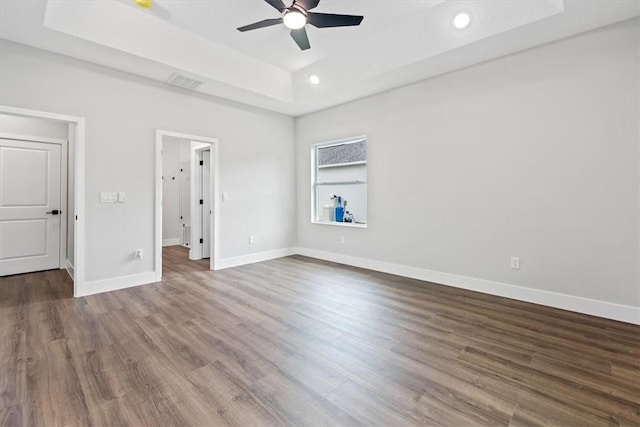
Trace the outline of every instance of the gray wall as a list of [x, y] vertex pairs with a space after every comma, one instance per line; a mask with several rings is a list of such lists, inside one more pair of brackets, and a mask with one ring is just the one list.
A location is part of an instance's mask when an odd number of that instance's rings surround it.
[[[86, 280], [91, 281], [153, 271], [154, 209], [155, 129], [161, 129], [220, 138], [220, 189], [230, 194], [230, 200], [220, 204], [220, 258], [226, 258], [293, 246], [295, 238], [295, 198], [294, 119], [265, 111], [197, 95], [106, 68], [5, 41], [0, 42], [0, 104], [86, 117]], [[100, 191], [124, 191], [128, 196], [125, 204], [99, 204]], [[143, 249], [145, 258], [134, 262], [132, 254], [137, 249]], [[248, 245], [248, 234], [256, 235], [256, 245]]]
[[[638, 19], [610, 27], [300, 118], [296, 125], [298, 180], [298, 245], [303, 247], [628, 305], [640, 306], [639, 237]], [[368, 134], [368, 229], [349, 229], [310, 224], [310, 145], [362, 134]], [[510, 270], [510, 256], [521, 257], [521, 270]], [[345, 244], [339, 244], [339, 236], [346, 236]]]

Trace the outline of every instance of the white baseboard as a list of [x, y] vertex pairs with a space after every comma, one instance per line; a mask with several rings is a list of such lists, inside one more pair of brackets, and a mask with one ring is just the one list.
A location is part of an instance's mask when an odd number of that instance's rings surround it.
[[106, 292], [152, 283], [156, 282], [156, 275], [154, 271], [125, 276], [121, 276], [107, 279], [89, 282], [85, 282], [85, 293], [81, 296], [86, 296]]
[[259, 262], [270, 260], [293, 255], [296, 253], [293, 248], [285, 248], [281, 249], [257, 253], [241, 256], [219, 259], [215, 263], [214, 270], [219, 270]]
[[367, 269], [425, 281], [513, 299], [562, 309], [634, 324], [640, 324], [640, 308], [564, 294], [541, 290], [481, 279], [396, 264], [312, 249], [298, 247], [294, 249], [295, 253], [309, 257]]
[[[298, 254], [309, 257], [405, 277], [479, 292], [512, 299], [610, 319], [640, 325], [640, 308], [608, 302], [492, 281], [397, 264], [306, 248], [287, 248], [216, 260], [215, 270], [219, 270]], [[90, 282], [85, 283], [85, 291], [84, 296], [157, 282], [156, 272], [143, 273]], [[74, 268], [69, 261], [67, 270]]]
[[70, 275], [71, 279], [75, 281], [75, 276], [74, 267], [70, 260], [67, 259], [66, 262], [66, 266], [65, 268], [69, 275]]
[[165, 239], [162, 241], [162, 245], [163, 247], [172, 246], [181, 245], [181, 243], [180, 238], [175, 238], [173, 239]]

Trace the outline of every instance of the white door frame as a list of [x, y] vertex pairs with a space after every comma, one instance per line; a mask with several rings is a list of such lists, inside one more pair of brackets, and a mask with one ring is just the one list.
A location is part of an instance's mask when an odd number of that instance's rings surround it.
[[[211, 209], [213, 213], [211, 216], [211, 234], [210, 239], [211, 245], [210, 270], [216, 270], [218, 265], [219, 248], [219, 232], [218, 234], [219, 222], [218, 202], [219, 196], [219, 140], [215, 138], [206, 137], [171, 131], [166, 130], [156, 129], [156, 157], [155, 180], [155, 243], [154, 247], [155, 265], [155, 280], [160, 281], [162, 277], [162, 169], [163, 165], [162, 160], [162, 153], [163, 137], [171, 137], [185, 139], [210, 144], [213, 157], [213, 162], [211, 166], [213, 170], [211, 174], [212, 186]], [[193, 242], [191, 242], [191, 248], [193, 248]]]
[[[74, 209], [75, 217], [73, 273], [74, 286], [73, 297], [82, 297], [85, 293], [85, 195], [84, 191], [85, 185], [85, 121], [83, 117], [72, 116], [4, 105], [0, 105], [0, 113], [10, 115], [30, 118], [34, 118], [60, 122], [68, 124], [74, 133], [74, 165], [68, 165], [67, 169], [62, 171], [63, 176], [67, 176], [68, 167], [73, 167], [75, 171], [74, 190]], [[61, 241], [64, 240], [65, 250], [61, 254], [61, 267], [66, 267], [66, 219], [61, 226]], [[47, 138], [39, 138], [27, 137], [28, 141], [38, 139], [38, 142], [52, 142], [52, 140], [43, 141]], [[68, 198], [66, 185], [61, 185], [61, 191], [64, 191], [64, 199]], [[67, 158], [68, 152], [64, 147], [68, 145], [63, 144], [63, 158]], [[69, 209], [65, 206], [60, 208], [64, 212]]]

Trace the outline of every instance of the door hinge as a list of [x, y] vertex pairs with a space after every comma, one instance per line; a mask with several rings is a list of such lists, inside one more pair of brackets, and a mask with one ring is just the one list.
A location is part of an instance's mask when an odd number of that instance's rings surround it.
[[199, 166], [203, 166], [204, 162], [203, 160], [200, 160], [199, 164], [201, 165]]
[[203, 205], [203, 199], [200, 199], [199, 202], [200, 205]]
[[200, 244], [203, 244], [203, 238], [200, 238]]

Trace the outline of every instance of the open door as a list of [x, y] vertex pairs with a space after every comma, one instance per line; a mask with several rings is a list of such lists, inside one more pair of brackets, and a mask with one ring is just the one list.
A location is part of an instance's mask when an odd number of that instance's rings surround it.
[[200, 195], [201, 205], [200, 214], [201, 250], [202, 258], [210, 258], [211, 250], [211, 163], [211, 151], [208, 149], [199, 151], [200, 177]]

